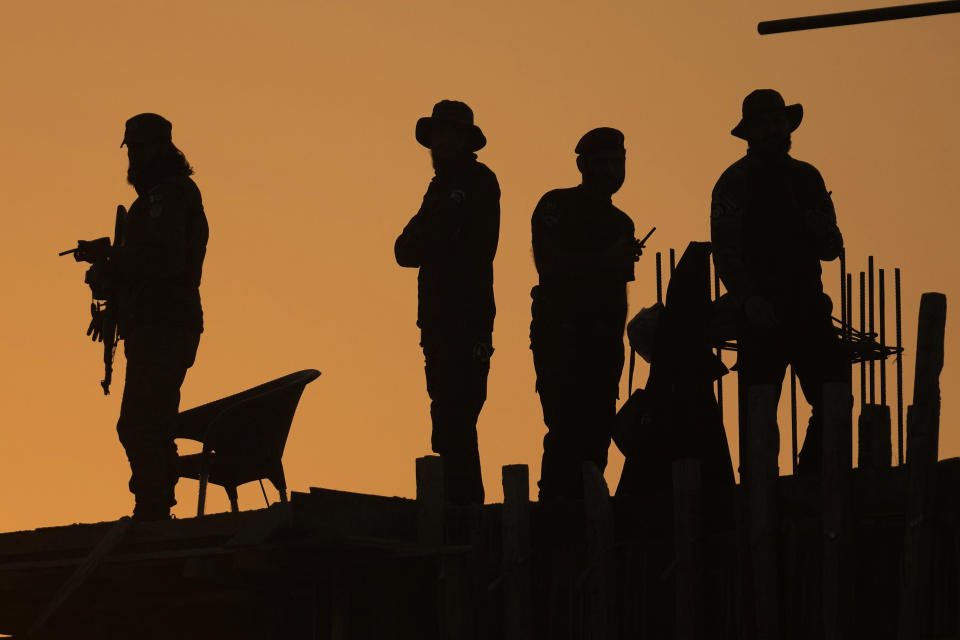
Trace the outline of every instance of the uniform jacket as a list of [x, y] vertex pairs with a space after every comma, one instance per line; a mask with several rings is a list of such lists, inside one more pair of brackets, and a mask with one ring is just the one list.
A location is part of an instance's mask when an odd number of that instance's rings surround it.
[[615, 262], [590, 259], [595, 255], [634, 237], [634, 224], [629, 216], [612, 204], [610, 198], [599, 198], [578, 187], [553, 190], [542, 196], [531, 218], [533, 254], [540, 282], [532, 291], [533, 302], [534, 332], [542, 328], [548, 331], [551, 325], [578, 331], [607, 330], [621, 340], [627, 312], [626, 282], [634, 280], [634, 262], [630, 258]]
[[395, 256], [399, 266], [418, 268], [418, 324], [424, 336], [456, 335], [478, 340], [490, 338], [496, 311], [493, 288], [493, 262], [498, 245], [500, 213], [500, 189], [495, 174], [471, 154], [470, 158], [453, 165], [442, 167], [431, 181], [419, 210], [407, 224], [395, 243]]
[[816, 167], [786, 155], [777, 160], [764, 160], [749, 152], [721, 175], [713, 191], [711, 210], [711, 233], [716, 269], [728, 291], [741, 301], [756, 294], [776, 304], [803, 303], [820, 297], [823, 292], [820, 261], [837, 259], [843, 247], [843, 240], [837, 225], [833, 202]]
[[208, 235], [208, 227], [199, 190], [193, 180], [186, 176], [175, 176], [164, 180], [138, 194], [127, 215], [119, 248], [114, 259], [118, 269], [121, 335], [128, 335], [132, 329], [145, 325], [157, 325], [202, 332], [203, 320], [199, 288]]

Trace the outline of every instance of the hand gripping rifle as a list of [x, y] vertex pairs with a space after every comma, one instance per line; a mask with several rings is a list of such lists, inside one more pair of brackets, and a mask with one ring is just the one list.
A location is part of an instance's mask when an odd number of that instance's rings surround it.
[[105, 395], [109, 395], [109, 388], [112, 381], [113, 359], [119, 337], [117, 320], [116, 279], [115, 266], [113, 259], [114, 249], [122, 245], [123, 229], [127, 212], [120, 204], [117, 208], [113, 243], [107, 236], [90, 241], [79, 240], [76, 248], [60, 252], [59, 256], [72, 254], [77, 262], [87, 262], [91, 264], [85, 275], [85, 283], [90, 286], [93, 299], [90, 306], [92, 319], [86, 333], [94, 341], [103, 342], [104, 379], [100, 383]]

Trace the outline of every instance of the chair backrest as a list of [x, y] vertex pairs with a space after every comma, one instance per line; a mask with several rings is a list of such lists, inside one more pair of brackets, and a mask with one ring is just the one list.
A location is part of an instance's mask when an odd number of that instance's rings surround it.
[[309, 369], [287, 375], [225, 398], [179, 413], [174, 437], [202, 441], [205, 449], [210, 449], [242, 466], [254, 465], [271, 460], [280, 460], [292, 421], [304, 387], [320, 375], [320, 371]]

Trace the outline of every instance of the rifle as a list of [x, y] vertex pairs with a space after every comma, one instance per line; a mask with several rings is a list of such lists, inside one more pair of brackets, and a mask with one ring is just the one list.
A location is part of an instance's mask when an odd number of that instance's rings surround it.
[[104, 379], [100, 383], [105, 395], [109, 395], [109, 388], [112, 381], [113, 361], [116, 348], [119, 339], [115, 264], [113, 260], [113, 250], [122, 245], [123, 233], [127, 210], [120, 204], [117, 208], [113, 243], [107, 236], [90, 241], [79, 240], [75, 248], [60, 252], [59, 257], [72, 254], [76, 262], [86, 262], [91, 264], [85, 275], [84, 282], [90, 286], [93, 299], [90, 306], [92, 319], [86, 333], [94, 341], [103, 342]]

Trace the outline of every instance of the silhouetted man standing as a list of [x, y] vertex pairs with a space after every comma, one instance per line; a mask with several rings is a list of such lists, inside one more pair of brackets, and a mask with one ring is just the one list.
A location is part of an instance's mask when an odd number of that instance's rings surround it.
[[126, 377], [117, 429], [131, 466], [130, 490], [135, 496], [134, 518], [148, 520], [167, 519], [175, 502], [177, 451], [171, 430], [179, 410], [180, 388], [188, 368], [193, 364], [203, 326], [199, 286], [209, 231], [199, 189], [190, 177], [194, 171], [172, 141], [170, 122], [157, 114], [143, 113], [127, 120], [122, 146], [126, 144], [129, 162], [128, 181], [138, 193], [127, 215], [121, 237], [115, 240], [110, 259], [115, 269], [119, 331], [125, 343]]
[[541, 500], [579, 498], [583, 491], [583, 461], [594, 461], [602, 473], [606, 465], [624, 359], [623, 335], [627, 311], [626, 283], [634, 279], [634, 264], [641, 252], [630, 217], [611, 203], [611, 196], [620, 189], [625, 177], [625, 153], [623, 133], [613, 128], [597, 128], [584, 135], [575, 148], [583, 183], [576, 187], [551, 191], [542, 197], [532, 216], [532, 245], [540, 283], [532, 289], [531, 346], [537, 378], [537, 386], [547, 427], [539, 485]]
[[456, 504], [484, 503], [476, 424], [486, 396], [495, 309], [493, 290], [493, 260], [498, 246], [500, 189], [495, 174], [478, 160], [475, 153], [487, 143], [481, 130], [473, 124], [473, 111], [463, 102], [444, 100], [435, 105], [431, 116], [418, 120], [415, 139], [430, 150], [435, 172], [419, 209], [395, 242], [395, 257], [400, 266], [418, 268], [418, 321], [425, 360], [427, 390], [431, 400], [432, 448], [444, 462], [445, 498]]
[[807, 472], [820, 470], [822, 459], [823, 384], [828, 381], [843, 381], [849, 378], [849, 366], [831, 321], [832, 302], [823, 291], [820, 262], [836, 259], [844, 248], [831, 198], [816, 167], [790, 157], [791, 135], [804, 116], [801, 104], [787, 106], [778, 91], [763, 89], [752, 92], [743, 100], [742, 119], [730, 133], [748, 142], [747, 154], [723, 173], [712, 192], [711, 229], [716, 269], [731, 296], [741, 305], [745, 321], [738, 343], [738, 365], [743, 390], [754, 384], [775, 384], [779, 390], [788, 363], [794, 366], [804, 394], [813, 410], [800, 458], [800, 469]]

